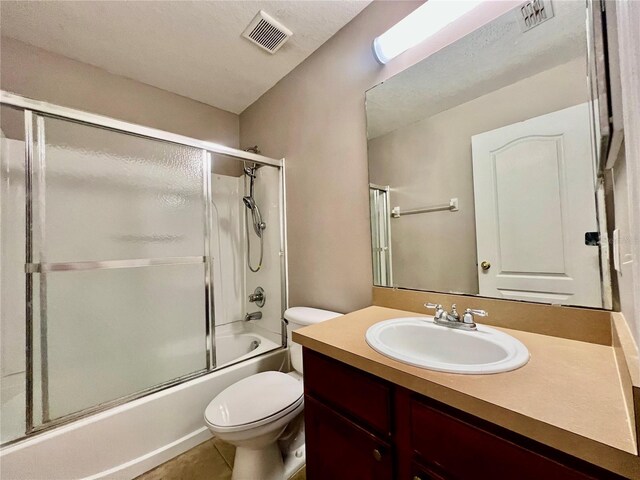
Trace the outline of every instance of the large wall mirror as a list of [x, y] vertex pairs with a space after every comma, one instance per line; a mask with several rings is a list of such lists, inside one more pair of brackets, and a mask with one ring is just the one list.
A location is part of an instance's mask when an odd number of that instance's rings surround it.
[[366, 97], [374, 285], [596, 308], [611, 308], [608, 243], [601, 241], [599, 232], [606, 232], [603, 197], [599, 174], [601, 161], [599, 157], [606, 128], [599, 123], [602, 98], [594, 84], [592, 22], [587, 21], [592, 14], [582, 1], [545, 1], [545, 16], [533, 25], [524, 23], [518, 7], [368, 91]]

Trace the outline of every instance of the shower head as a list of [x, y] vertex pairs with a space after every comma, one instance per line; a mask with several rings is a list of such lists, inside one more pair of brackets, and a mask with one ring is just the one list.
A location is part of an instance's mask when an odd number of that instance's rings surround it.
[[[244, 204], [248, 210], [245, 214], [245, 227], [248, 235], [248, 217], [250, 212], [254, 231], [256, 235], [260, 240], [260, 259], [257, 267], [254, 268], [251, 264], [251, 243], [247, 236], [247, 260], [249, 269], [253, 272], [257, 272], [261, 269], [262, 265], [264, 246], [263, 232], [266, 228], [266, 223], [262, 221], [261, 213], [254, 197], [254, 185], [257, 175], [257, 169], [261, 166], [255, 163], [247, 167], [247, 163], [244, 163], [244, 173], [249, 179], [249, 194], [242, 198]], [[247, 187], [245, 178], [245, 188]]]
[[253, 226], [255, 232], [258, 237], [262, 237], [262, 231], [266, 229], [266, 224], [262, 221], [262, 217], [259, 209], [253, 197], [251, 196], [244, 196], [243, 201], [245, 205], [251, 213]]

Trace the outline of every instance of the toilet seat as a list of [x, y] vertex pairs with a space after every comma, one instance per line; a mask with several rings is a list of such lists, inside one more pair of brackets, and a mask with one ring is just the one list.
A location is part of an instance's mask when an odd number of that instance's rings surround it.
[[300, 381], [287, 374], [280, 372], [270, 371], [256, 374], [245, 378], [225, 389], [210, 402], [205, 411], [205, 422], [214, 431], [221, 432], [236, 432], [252, 429], [275, 421], [301, 408], [303, 401], [303, 387]]

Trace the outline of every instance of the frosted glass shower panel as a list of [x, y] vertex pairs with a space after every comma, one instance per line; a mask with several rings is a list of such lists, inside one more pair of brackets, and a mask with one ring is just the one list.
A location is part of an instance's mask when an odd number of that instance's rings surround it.
[[[93, 407], [102, 403], [118, 399], [206, 368], [205, 311], [203, 288], [204, 264], [196, 265], [177, 265], [124, 269], [110, 269], [75, 272], [56, 272], [47, 274], [47, 320], [45, 364], [37, 364], [35, 370], [35, 383], [43, 386], [43, 417], [45, 422]], [[36, 397], [36, 405], [41, 401]]]
[[203, 152], [197, 149], [48, 117], [42, 117], [37, 132], [38, 145], [42, 147], [39, 166], [44, 172], [43, 211], [46, 262], [68, 262], [194, 256], [204, 254]]
[[33, 277], [33, 424], [37, 426], [154, 388], [212, 368], [212, 355], [209, 272], [206, 220], [209, 173], [206, 152], [190, 147], [60, 119], [38, 116], [36, 120], [33, 171], [33, 260], [29, 270]]
[[25, 174], [24, 163], [25, 159], [24, 116], [23, 112], [3, 106], [0, 109], [0, 419], [0, 443], [16, 439], [25, 434], [25, 374], [26, 370], [25, 353], [25, 274], [24, 263], [25, 241]]

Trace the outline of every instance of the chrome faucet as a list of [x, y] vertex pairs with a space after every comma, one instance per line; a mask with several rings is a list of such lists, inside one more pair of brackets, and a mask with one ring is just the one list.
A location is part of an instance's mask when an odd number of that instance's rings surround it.
[[451, 312], [447, 312], [440, 304], [424, 303], [425, 308], [431, 309], [435, 309], [434, 319], [434, 323], [451, 328], [467, 330], [477, 330], [474, 315], [482, 316], [483, 317], [488, 316], [487, 312], [483, 310], [473, 309], [467, 308], [461, 318], [456, 309], [456, 304], [452, 304]]
[[261, 308], [264, 307], [266, 300], [266, 295], [263, 288], [258, 286], [253, 293], [248, 296], [248, 299], [250, 303], [256, 303], [257, 306]]
[[451, 310], [452, 311], [447, 313], [444, 319], [445, 320], [449, 322], [460, 322], [460, 316], [457, 311], [456, 306], [456, 304], [452, 304]]
[[434, 315], [434, 319], [442, 319], [444, 315], [448, 314], [447, 313], [443, 308], [441, 304], [424, 303], [424, 307], [425, 307], [429, 309], [434, 309], [435, 311]]
[[262, 312], [258, 311], [258, 312], [247, 313], [244, 318], [245, 321], [258, 320], [262, 319]]

